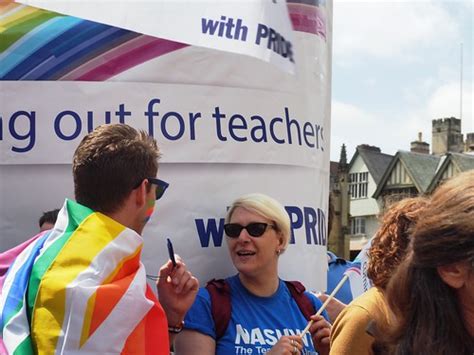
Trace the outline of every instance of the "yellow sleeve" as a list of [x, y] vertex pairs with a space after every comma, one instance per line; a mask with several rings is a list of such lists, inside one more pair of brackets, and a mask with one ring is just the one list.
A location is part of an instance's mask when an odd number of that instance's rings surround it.
[[340, 314], [333, 325], [330, 342], [330, 355], [356, 355], [373, 354], [372, 349], [373, 337], [366, 333], [366, 328], [368, 324], [372, 319], [367, 310], [357, 305], [348, 305]]

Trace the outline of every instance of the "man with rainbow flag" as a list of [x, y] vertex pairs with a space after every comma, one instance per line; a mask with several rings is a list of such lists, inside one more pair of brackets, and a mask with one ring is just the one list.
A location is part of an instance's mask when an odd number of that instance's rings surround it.
[[168, 354], [174, 334], [181, 329], [185, 314], [194, 301], [199, 284], [178, 257], [175, 265], [170, 261], [161, 267], [157, 282], [159, 301], [147, 284], [145, 268], [140, 259], [143, 242], [141, 234], [154, 209], [155, 201], [162, 196], [168, 184], [156, 178], [160, 153], [155, 140], [144, 132], [139, 132], [125, 124], [101, 125], [83, 138], [74, 154], [73, 171], [76, 202], [66, 199], [53, 229], [43, 233], [26, 245], [11, 264], [3, 281], [0, 297], [0, 320], [4, 345], [9, 354], [64, 354], [77, 353], [100, 354]]

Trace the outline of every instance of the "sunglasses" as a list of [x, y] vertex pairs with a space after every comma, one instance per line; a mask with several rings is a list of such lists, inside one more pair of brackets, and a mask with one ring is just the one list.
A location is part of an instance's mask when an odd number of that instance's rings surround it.
[[[158, 200], [163, 196], [166, 190], [169, 186], [169, 183], [166, 182], [162, 180], [154, 178], [146, 178], [146, 181], [147, 179], [149, 183], [156, 185], [156, 194], [155, 199]], [[138, 188], [141, 184], [143, 180], [141, 182], [134, 188]]]
[[226, 234], [229, 238], [237, 238], [240, 236], [242, 229], [246, 229], [249, 235], [253, 237], [261, 237], [266, 231], [267, 227], [276, 228], [275, 226], [267, 223], [254, 222], [247, 225], [248, 226], [243, 226], [239, 224], [235, 223], [229, 223], [224, 225], [224, 230]]

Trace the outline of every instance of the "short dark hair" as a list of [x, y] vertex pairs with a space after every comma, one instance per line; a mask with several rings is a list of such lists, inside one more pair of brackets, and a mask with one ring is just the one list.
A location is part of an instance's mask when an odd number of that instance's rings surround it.
[[59, 210], [60, 209], [54, 209], [54, 210], [43, 212], [42, 216], [39, 219], [39, 227], [40, 227], [45, 223], [50, 223], [54, 225], [56, 222], [58, 216]]
[[160, 155], [155, 139], [143, 131], [138, 131], [126, 124], [107, 124], [100, 126], [85, 136], [75, 151], [73, 161], [73, 170], [75, 197], [77, 202], [99, 212], [110, 213], [117, 210], [131, 191], [145, 178], [157, 176], [158, 162]]

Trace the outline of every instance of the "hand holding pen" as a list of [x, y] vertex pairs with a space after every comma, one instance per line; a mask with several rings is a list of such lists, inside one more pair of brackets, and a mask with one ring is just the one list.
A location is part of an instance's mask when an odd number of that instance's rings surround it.
[[193, 303], [199, 288], [199, 282], [187, 269], [185, 264], [179, 255], [175, 255], [171, 241], [168, 239], [167, 243], [169, 259], [160, 269], [157, 282], [159, 300], [167, 315], [168, 323], [172, 325], [179, 324], [183, 321], [185, 315]]

